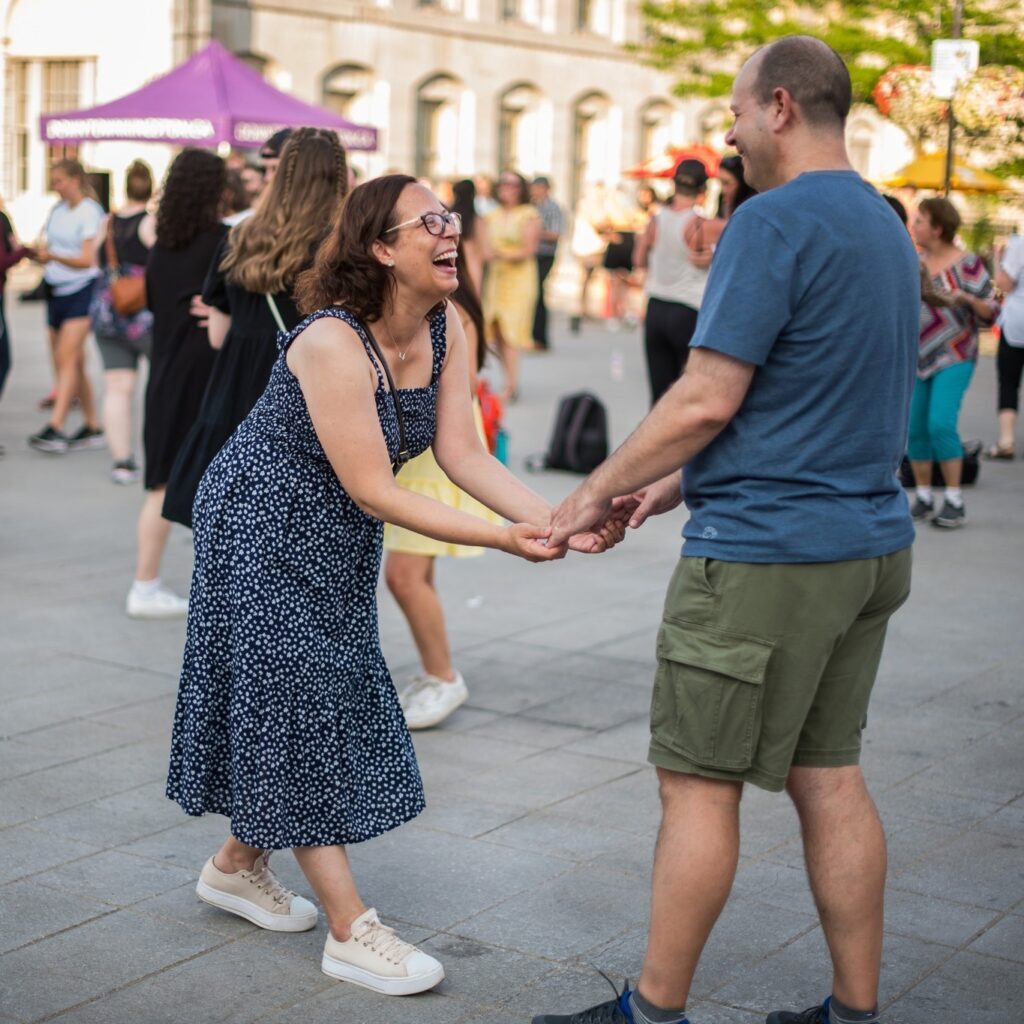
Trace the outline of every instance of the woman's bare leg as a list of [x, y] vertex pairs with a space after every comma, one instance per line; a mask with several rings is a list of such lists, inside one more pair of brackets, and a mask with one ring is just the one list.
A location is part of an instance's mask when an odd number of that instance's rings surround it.
[[59, 431], [63, 430], [66, 418], [75, 397], [79, 398], [86, 425], [95, 431], [98, 427], [91, 387], [85, 369], [85, 346], [91, 323], [89, 317], [77, 317], [64, 322], [57, 334], [55, 352], [55, 360], [57, 381], [56, 385], [57, 393], [49, 424]]
[[360, 896], [350, 869], [345, 846], [317, 846], [313, 847], [295, 847], [293, 852], [302, 870], [314, 891], [327, 916], [331, 933], [338, 941], [347, 941], [351, 935], [351, 924], [367, 909]]
[[407, 619], [423, 668], [429, 675], [447, 682], [454, 682], [456, 675], [451, 660], [443, 608], [434, 584], [435, 557], [389, 551], [385, 564], [385, 579], [389, 589]]
[[162, 516], [165, 486], [147, 491], [143, 506], [139, 515], [137, 531], [137, 563], [135, 579], [140, 582], [150, 581], [158, 578], [162, 559], [172, 524]]
[[114, 462], [123, 462], [132, 455], [132, 405], [137, 377], [137, 372], [132, 369], [117, 369], [106, 371], [104, 381], [103, 417], [109, 450]]

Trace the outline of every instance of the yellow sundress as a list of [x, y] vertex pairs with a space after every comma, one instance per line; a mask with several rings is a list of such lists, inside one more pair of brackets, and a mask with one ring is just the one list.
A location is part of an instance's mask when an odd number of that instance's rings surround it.
[[[494, 344], [492, 324], [497, 322], [505, 343], [520, 349], [532, 349], [536, 346], [531, 336], [538, 295], [538, 274], [536, 260], [531, 258], [515, 263], [496, 258], [488, 266], [485, 279], [483, 305], [488, 332], [488, 342]], [[487, 214], [486, 219], [491, 244], [497, 254], [522, 250], [526, 226], [539, 217], [534, 206], [524, 204], [508, 210], [500, 206]]]
[[[490, 523], [502, 523], [502, 518], [452, 483], [435, 460], [432, 449], [428, 447], [423, 453], [408, 462], [395, 478], [399, 485], [408, 490], [439, 501], [452, 508], [475, 515]], [[449, 557], [458, 558], [475, 557], [483, 554], [484, 548], [463, 546], [426, 537], [405, 528], [386, 523], [384, 533], [384, 549], [389, 551], [433, 557]], [[479, 436], [484, 437], [483, 422], [478, 403], [474, 401], [474, 416]]]

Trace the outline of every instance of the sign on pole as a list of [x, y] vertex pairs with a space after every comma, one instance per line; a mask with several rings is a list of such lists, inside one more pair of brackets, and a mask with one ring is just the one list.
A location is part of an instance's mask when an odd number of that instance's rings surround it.
[[979, 44], [976, 40], [955, 39], [933, 40], [932, 47], [931, 74], [934, 94], [938, 99], [951, 100], [957, 87], [977, 70], [979, 63]]

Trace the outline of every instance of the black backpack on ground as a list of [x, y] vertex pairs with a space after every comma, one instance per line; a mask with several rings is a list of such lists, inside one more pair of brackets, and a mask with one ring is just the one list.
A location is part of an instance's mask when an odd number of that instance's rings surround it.
[[547, 452], [542, 461], [543, 468], [562, 470], [583, 474], [589, 473], [608, 457], [608, 439], [607, 410], [599, 398], [588, 392], [579, 392], [560, 398], [553, 431]]

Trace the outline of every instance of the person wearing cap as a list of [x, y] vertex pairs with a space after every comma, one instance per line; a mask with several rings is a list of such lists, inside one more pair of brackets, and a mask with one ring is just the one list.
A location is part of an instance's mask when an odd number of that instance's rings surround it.
[[268, 187], [272, 181], [277, 168], [280, 162], [281, 154], [287, 141], [293, 133], [293, 128], [282, 128], [267, 139], [259, 151], [260, 158], [262, 162], [264, 174], [264, 188]]
[[701, 227], [703, 220], [695, 209], [703, 196], [708, 178], [705, 166], [699, 160], [687, 159], [679, 164], [674, 175], [674, 194], [670, 202], [655, 213], [637, 244], [634, 256], [634, 267], [648, 270], [645, 285], [648, 301], [645, 323], [645, 346], [652, 406], [676, 381], [685, 367], [708, 274], [707, 267], [696, 266], [692, 258], [692, 250], [701, 248]]
[[564, 215], [560, 206], [550, 197], [550, 180], [544, 176], [538, 176], [530, 184], [530, 197], [541, 218], [541, 231], [536, 256], [538, 275], [538, 295], [533, 324], [532, 336], [536, 346], [545, 350], [549, 348], [547, 317], [544, 290], [545, 280], [554, 265], [558, 243], [564, 228]]

